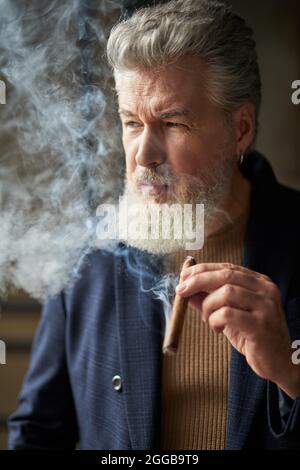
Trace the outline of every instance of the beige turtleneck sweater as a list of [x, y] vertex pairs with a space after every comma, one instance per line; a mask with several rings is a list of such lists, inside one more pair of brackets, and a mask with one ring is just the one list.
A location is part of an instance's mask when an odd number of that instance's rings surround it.
[[[174, 356], [162, 355], [162, 386], [161, 445], [161, 449], [172, 450], [219, 450], [225, 448], [228, 391], [231, 345], [226, 336], [212, 331], [207, 323], [201, 322], [201, 311], [188, 307], [178, 350]], [[183, 262], [187, 255], [194, 256], [197, 263], [206, 262], [229, 262], [240, 265], [242, 261], [244, 244], [244, 237], [249, 211], [249, 207], [234, 223], [213, 234], [206, 239], [202, 250], [196, 251], [181, 251], [167, 257], [165, 265], [165, 271], [179, 273]]]

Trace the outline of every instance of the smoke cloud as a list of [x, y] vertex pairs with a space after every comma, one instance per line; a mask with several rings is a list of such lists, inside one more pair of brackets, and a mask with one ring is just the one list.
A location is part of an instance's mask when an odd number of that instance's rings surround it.
[[0, 234], [0, 295], [5, 296], [11, 287], [24, 289], [32, 296], [40, 300], [55, 294], [76, 279], [81, 261], [87, 253], [97, 245], [95, 209], [100, 203], [116, 201], [121, 191], [124, 178], [124, 168], [119, 125], [115, 112], [111, 73], [106, 63], [104, 55], [105, 47], [111, 26], [120, 16], [120, 2], [113, 0], [90, 1], [68, 0], [0, 0], [0, 79], [6, 84], [6, 104], [0, 105], [0, 209], [1, 213]]

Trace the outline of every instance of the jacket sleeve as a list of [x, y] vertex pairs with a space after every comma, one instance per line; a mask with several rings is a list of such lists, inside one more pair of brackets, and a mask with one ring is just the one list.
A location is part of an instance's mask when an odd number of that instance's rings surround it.
[[[300, 441], [300, 396], [293, 400], [278, 387], [275, 383], [268, 381], [267, 390], [267, 409], [269, 429], [274, 437], [285, 441], [288, 447], [299, 449]], [[286, 306], [286, 310], [287, 322], [290, 335], [292, 342], [296, 339], [300, 338], [300, 297], [298, 296], [298, 273], [294, 283], [297, 287], [297, 291], [290, 294], [291, 300], [289, 300]]]
[[297, 447], [295, 448], [299, 448], [300, 438], [300, 397], [294, 400], [287, 396], [283, 391], [279, 389], [277, 385], [270, 381], [268, 381], [267, 388], [267, 395], [268, 421], [270, 430], [275, 438], [282, 438], [289, 441], [292, 447], [294, 442]]
[[41, 320], [33, 342], [29, 369], [26, 375], [18, 400], [17, 410], [9, 417], [8, 424], [9, 435], [8, 444], [9, 449], [74, 449], [78, 439], [77, 426], [72, 394], [68, 376], [65, 353], [65, 314], [63, 293], [49, 299], [43, 306]]

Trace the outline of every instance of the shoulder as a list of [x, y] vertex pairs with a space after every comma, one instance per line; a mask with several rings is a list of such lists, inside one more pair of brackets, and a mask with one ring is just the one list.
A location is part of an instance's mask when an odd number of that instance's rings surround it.
[[273, 210], [279, 223], [282, 224], [282, 228], [292, 236], [300, 234], [300, 191], [296, 189], [280, 183], [277, 183], [277, 196], [274, 201], [274, 205]]
[[279, 194], [288, 202], [293, 206], [295, 206], [299, 208], [300, 202], [300, 190], [293, 188], [278, 182], [277, 185]]
[[67, 313], [76, 310], [90, 308], [92, 304], [97, 303], [97, 299], [101, 298], [105, 295], [111, 295], [114, 289], [116, 261], [116, 256], [114, 252], [100, 249], [95, 249], [88, 252], [83, 255], [74, 270], [72, 278], [70, 282], [62, 292], [64, 300], [65, 308]]

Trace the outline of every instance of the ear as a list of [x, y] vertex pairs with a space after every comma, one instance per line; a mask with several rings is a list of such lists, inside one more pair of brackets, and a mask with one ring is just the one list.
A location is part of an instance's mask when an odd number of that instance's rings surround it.
[[255, 108], [254, 104], [249, 102], [250, 103], [246, 103], [233, 112], [234, 125], [236, 136], [236, 155], [243, 153], [250, 147], [254, 139], [256, 123], [255, 112]]

